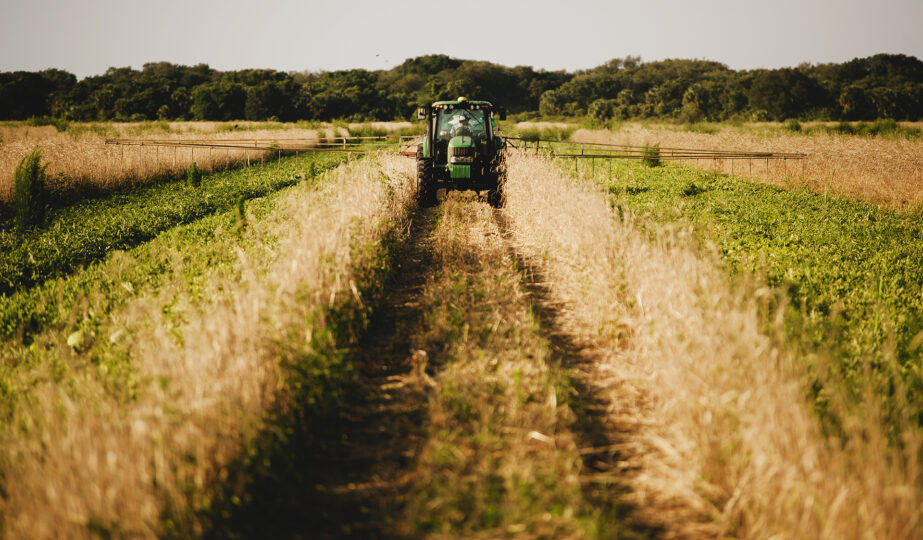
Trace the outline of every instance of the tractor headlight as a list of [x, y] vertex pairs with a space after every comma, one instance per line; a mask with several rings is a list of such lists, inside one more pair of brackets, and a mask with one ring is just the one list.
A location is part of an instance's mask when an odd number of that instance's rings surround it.
[[463, 156], [451, 156], [449, 160], [450, 164], [469, 164], [473, 163], [474, 159], [473, 157]]

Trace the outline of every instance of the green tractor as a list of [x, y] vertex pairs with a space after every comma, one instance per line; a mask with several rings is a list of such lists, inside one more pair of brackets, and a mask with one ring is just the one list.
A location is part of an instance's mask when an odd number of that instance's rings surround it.
[[437, 205], [437, 189], [487, 191], [487, 202], [496, 208], [502, 206], [504, 177], [503, 156], [504, 140], [499, 134], [495, 124], [495, 116], [501, 120], [505, 119], [505, 111], [485, 101], [470, 101], [462, 96], [455, 101], [439, 101], [418, 110], [418, 118], [427, 120], [426, 133], [416, 152], [418, 179], [418, 198], [421, 207], [429, 207]]

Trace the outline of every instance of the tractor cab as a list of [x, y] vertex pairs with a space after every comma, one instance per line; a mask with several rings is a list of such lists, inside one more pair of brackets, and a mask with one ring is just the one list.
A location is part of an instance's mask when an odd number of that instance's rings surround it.
[[488, 200], [499, 200], [500, 164], [503, 141], [496, 132], [495, 117], [505, 119], [505, 112], [486, 101], [471, 101], [461, 97], [454, 101], [439, 101], [418, 110], [418, 117], [427, 121], [426, 133], [417, 151], [418, 167], [422, 188], [421, 203], [435, 203], [435, 190], [439, 188], [463, 190], [488, 191]]
[[439, 108], [435, 121], [437, 141], [441, 142], [448, 141], [455, 136], [468, 136], [479, 142], [486, 142], [492, 131], [484, 109], [443, 109]]

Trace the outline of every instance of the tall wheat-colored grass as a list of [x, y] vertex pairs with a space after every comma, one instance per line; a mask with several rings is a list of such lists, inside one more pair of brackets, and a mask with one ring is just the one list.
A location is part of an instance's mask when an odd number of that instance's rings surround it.
[[720, 173], [752, 178], [786, 187], [806, 186], [816, 192], [863, 200], [898, 210], [907, 210], [923, 205], [923, 141], [826, 134], [805, 135], [776, 133], [770, 135], [727, 127], [713, 134], [682, 131], [662, 127], [625, 123], [619, 131], [581, 129], [574, 133], [572, 140], [579, 142], [636, 145], [660, 143], [661, 147], [778, 152], [803, 152], [809, 156], [802, 162], [795, 160], [691, 160], [687, 164]]
[[[2, 506], [7, 538], [87, 537], [95, 530], [118, 536], [154, 537], [163, 533], [160, 519], [169, 505], [186, 511], [208, 509], [215, 484], [228, 477], [225, 467], [260, 430], [266, 411], [284, 405], [290, 390], [284, 386], [282, 365], [289, 355], [309, 349], [312, 335], [327, 328], [321, 311], [339, 298], [357, 296], [355, 267], [361, 264], [362, 248], [380, 242], [383, 234], [406, 226], [406, 207], [413, 202], [414, 182], [409, 161], [380, 155], [329, 172], [320, 189], [302, 183], [281, 200], [272, 216], [252, 223], [247, 234], [256, 235], [257, 252], [239, 251], [239, 272], [215, 276], [209, 286], [222, 293], [213, 301], [202, 304], [181, 283], [161, 290], [159, 296], [140, 299], [111, 317], [113, 326], [125, 330], [135, 362], [139, 390], [137, 399], [126, 405], [116, 403], [102, 390], [91, 369], [73, 369], [58, 377], [36, 373], [34, 400], [19, 407], [20, 433], [10, 433], [0, 446], [6, 468]], [[187, 322], [179, 326], [162, 316], [164, 298], [190, 305]], [[62, 363], [80, 362], [79, 358], [62, 358]], [[267, 244], [258, 241], [262, 237], [275, 239]]]
[[412, 126], [411, 122], [404, 122], [393, 121], [389, 122], [379, 122], [357, 123], [348, 123], [348, 130], [361, 129], [367, 127], [371, 127], [371, 128], [385, 131], [389, 133], [401, 131], [400, 130], [409, 128]]
[[275, 157], [270, 151], [217, 148], [180, 148], [174, 147], [105, 145], [106, 138], [142, 138], [179, 140], [200, 139], [216, 140], [241, 139], [290, 140], [349, 135], [346, 130], [324, 124], [317, 129], [303, 129], [290, 125], [269, 126], [258, 123], [233, 124], [208, 122], [182, 122], [150, 126], [131, 124], [72, 125], [68, 131], [58, 132], [53, 126], [33, 127], [0, 127], [0, 201], [11, 200], [13, 172], [20, 160], [35, 148], [41, 149], [48, 168], [49, 187], [54, 192], [63, 193], [84, 188], [108, 190], [126, 185], [145, 184], [162, 178], [179, 176], [195, 162], [200, 170], [210, 171], [249, 161], [257, 162]]
[[630, 216], [619, 220], [602, 193], [569, 177], [549, 161], [515, 154], [508, 160], [507, 212], [519, 248], [544, 270], [558, 299], [567, 305], [568, 329], [579, 339], [597, 349], [598, 364], [582, 376], [610, 399], [609, 424], [622, 433], [624, 443], [613, 449], [624, 458], [620, 472], [627, 478], [641, 518], [666, 526], [670, 537], [732, 536], [746, 538], [909, 538], [921, 535], [920, 475], [917, 464], [920, 437], [908, 427], [902, 435], [902, 452], [888, 446], [874, 410], [848, 428], [845, 440], [826, 440], [809, 411], [799, 377], [799, 359], [761, 331], [760, 300], [773, 292], [744, 284], [731, 285], [715, 265], [696, 256], [685, 231], [664, 229], [653, 239], [634, 230]]

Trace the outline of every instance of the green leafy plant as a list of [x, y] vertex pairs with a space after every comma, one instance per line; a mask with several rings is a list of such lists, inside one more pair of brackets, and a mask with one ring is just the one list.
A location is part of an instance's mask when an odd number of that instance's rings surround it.
[[48, 116], [40, 116], [38, 117], [34, 116], [27, 119], [23, 124], [29, 126], [54, 126], [58, 132], [63, 132], [67, 130], [69, 124], [65, 119]]
[[239, 231], [245, 229], [247, 224], [247, 219], [245, 207], [246, 198], [242, 195], [238, 197], [236, 207], [237, 221], [236, 226]]
[[693, 197], [708, 190], [699, 186], [692, 181], [689, 185], [684, 188], [682, 194], [687, 197]]
[[40, 150], [35, 149], [19, 163], [15, 170], [14, 181], [13, 203], [17, 227], [20, 230], [37, 226], [41, 226], [44, 221], [47, 203], [47, 192], [45, 172], [47, 165], [41, 165], [41, 159], [42, 155]]
[[198, 168], [196, 162], [193, 162], [187, 173], [187, 183], [194, 187], [199, 187], [201, 183], [202, 175], [201, 171]]

